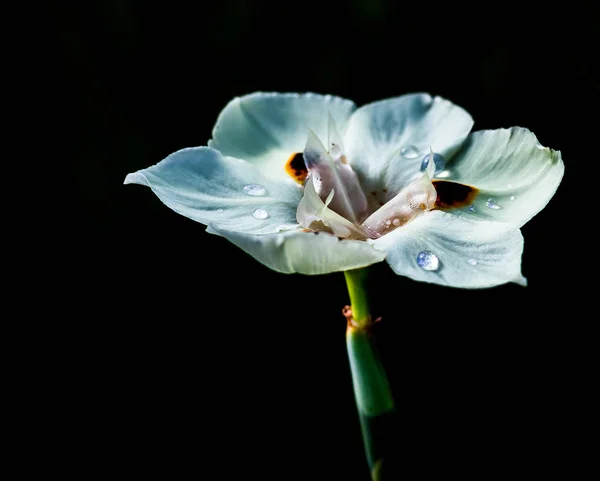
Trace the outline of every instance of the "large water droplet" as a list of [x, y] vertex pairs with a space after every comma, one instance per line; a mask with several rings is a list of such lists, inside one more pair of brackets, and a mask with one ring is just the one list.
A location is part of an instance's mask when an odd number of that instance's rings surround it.
[[[440, 154], [434, 152], [433, 157], [435, 164], [435, 172], [436, 174], [444, 170], [445, 166], [445, 161], [444, 157]], [[431, 156], [431, 152], [423, 158], [421, 165], [421, 172], [425, 172], [428, 166]]]
[[423, 269], [429, 271], [434, 271], [438, 269], [439, 265], [439, 260], [437, 256], [430, 251], [426, 250], [427, 251], [422, 251], [417, 255], [416, 260], [417, 264]]
[[266, 219], [268, 216], [268, 212], [263, 208], [258, 208], [253, 212], [253, 216], [258, 219]]
[[468, 262], [469, 264], [474, 266], [477, 265], [477, 260], [473, 259], [469, 259]]
[[242, 191], [246, 194], [252, 196], [265, 196], [267, 192], [266, 188], [258, 184], [249, 184], [243, 187]]
[[492, 198], [489, 198], [486, 203], [487, 207], [488, 207], [491, 209], [497, 210], [501, 209], [501, 206], [498, 205], [496, 200]]
[[412, 145], [409, 145], [403, 148], [402, 148], [400, 152], [402, 156], [403, 156], [410, 159], [417, 158], [419, 155], [419, 151], [416, 147]]

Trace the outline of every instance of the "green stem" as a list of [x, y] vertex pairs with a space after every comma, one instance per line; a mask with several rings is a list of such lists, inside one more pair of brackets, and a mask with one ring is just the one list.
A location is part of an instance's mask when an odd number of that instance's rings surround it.
[[384, 466], [384, 458], [388, 458], [388, 451], [391, 447], [394, 430], [395, 413], [393, 397], [385, 372], [379, 358], [371, 329], [373, 324], [369, 310], [368, 298], [365, 286], [367, 274], [365, 269], [345, 272], [351, 303], [351, 312], [347, 312], [348, 322], [346, 339], [356, 403], [358, 410], [366, 456], [373, 481], [384, 481], [384, 473], [388, 471], [387, 462]]

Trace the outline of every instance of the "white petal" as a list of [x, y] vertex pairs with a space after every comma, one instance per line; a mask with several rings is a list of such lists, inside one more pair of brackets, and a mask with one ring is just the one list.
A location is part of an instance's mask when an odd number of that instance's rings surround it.
[[423, 159], [432, 149], [446, 158], [450, 157], [459, 147], [468, 134], [473, 124], [471, 116], [463, 109], [440, 97], [433, 98], [424, 93], [403, 96], [369, 104], [358, 109], [352, 116], [344, 138], [349, 162], [358, 173], [365, 186], [365, 190], [379, 192], [384, 186], [389, 190], [391, 198], [418, 174]]
[[534, 134], [525, 128], [514, 127], [509, 129], [488, 130], [475, 132], [468, 137], [461, 149], [446, 167], [443, 179], [470, 185], [480, 190], [470, 209], [461, 209], [457, 214], [471, 217], [508, 222], [521, 227], [543, 208], [554, 194], [563, 177], [564, 167], [560, 153], [540, 145]]
[[292, 153], [303, 152], [309, 128], [323, 139], [327, 139], [328, 115], [333, 116], [339, 128], [344, 131], [350, 116], [355, 107], [353, 102], [334, 96], [309, 93], [305, 94], [289, 93], [265, 93], [260, 92], [233, 99], [223, 110], [219, 116], [208, 145], [220, 151], [225, 155], [241, 158], [250, 161], [268, 176], [287, 181], [292, 180], [284, 168]]
[[[485, 288], [509, 282], [515, 282], [525, 285], [526, 281], [521, 272], [521, 257], [523, 249], [523, 238], [519, 229], [504, 223], [496, 222], [471, 220], [440, 211], [432, 211], [418, 217], [406, 225], [374, 241], [369, 241], [387, 252], [386, 259], [395, 273], [420, 281], [462, 288]], [[416, 262], [419, 254], [429, 251], [438, 258], [438, 265], [436, 270], [425, 270]]]
[[254, 235], [228, 231], [209, 226], [208, 232], [223, 236], [271, 269], [284, 273], [296, 273], [314, 275], [359, 268], [382, 261], [386, 255], [365, 241], [341, 240], [334, 236], [323, 232], [317, 233], [295, 230], [278, 234], [264, 235]]
[[135, 183], [150, 187], [161, 201], [178, 213], [204, 224], [212, 223], [224, 229], [257, 234], [277, 232], [279, 225], [295, 223], [296, 209], [301, 197], [301, 189], [295, 184], [285, 184], [267, 179], [261, 172], [248, 162], [230, 157], [225, 157], [215, 150], [207, 147], [199, 147], [180, 150], [172, 154], [156, 165], [128, 175], [125, 180], [124, 184]]

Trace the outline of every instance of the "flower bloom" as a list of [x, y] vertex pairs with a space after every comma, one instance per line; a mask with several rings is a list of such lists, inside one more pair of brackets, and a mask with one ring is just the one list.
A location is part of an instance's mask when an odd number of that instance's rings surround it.
[[358, 268], [385, 260], [397, 274], [421, 281], [466, 288], [488, 287], [508, 282], [527, 283], [520, 272], [524, 240], [519, 229], [548, 203], [562, 179], [564, 168], [560, 153], [540, 145], [533, 133], [522, 127], [471, 132], [473, 120], [465, 110], [442, 98], [422, 93], [406, 95], [373, 103], [357, 108], [352, 101], [329, 95], [282, 93], [256, 93], [233, 99], [221, 112], [207, 146], [182, 149], [153, 166], [128, 175], [124, 182], [149, 186], [160, 200], [175, 211], [207, 226], [207, 231], [224, 237], [270, 268], [283, 273], [321, 274]]

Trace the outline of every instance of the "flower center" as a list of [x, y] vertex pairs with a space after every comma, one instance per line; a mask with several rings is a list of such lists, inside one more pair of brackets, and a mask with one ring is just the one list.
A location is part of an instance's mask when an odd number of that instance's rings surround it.
[[304, 195], [297, 209], [297, 220], [303, 227], [316, 231], [325, 231], [342, 238], [365, 240], [369, 238], [376, 239], [406, 224], [421, 214], [434, 208], [438, 194], [431, 181], [435, 171], [435, 157], [432, 152], [431, 159], [417, 177], [381, 206], [370, 207], [357, 175], [351, 166], [344, 150], [343, 141], [337, 130], [334, 120], [329, 116], [327, 149], [313, 131], [309, 132], [307, 143], [302, 155], [306, 171], [298, 163], [299, 155], [295, 154], [289, 159], [285, 169], [298, 181], [304, 180]]

